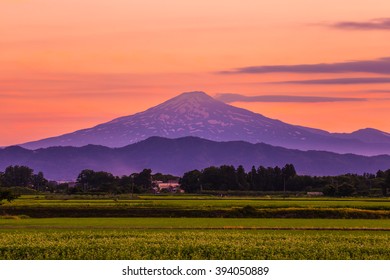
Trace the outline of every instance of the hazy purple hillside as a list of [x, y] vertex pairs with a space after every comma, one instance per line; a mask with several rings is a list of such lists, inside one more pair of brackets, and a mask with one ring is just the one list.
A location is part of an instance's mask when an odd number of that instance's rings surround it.
[[225, 142], [217, 142], [194, 137], [188, 137], [177, 139], [169, 139], [158, 137], [153, 137], [141, 142], [120, 148], [109, 148], [101, 146], [90, 145], [83, 147], [52, 147], [33, 151], [18, 147], [11, 147], [0, 150], [0, 170], [4, 170], [7, 165], [26, 165], [31, 167], [36, 171], [43, 171], [48, 178], [59, 180], [74, 180], [82, 169], [88, 169], [109, 171], [117, 175], [129, 174], [140, 171], [145, 168], [150, 168], [155, 172], [168, 173], [181, 176], [184, 172], [196, 169], [201, 169], [209, 166], [232, 165], [236, 166], [243, 165], [247, 170], [253, 166], [283, 166], [288, 163], [294, 163], [298, 174], [319, 175], [336, 175], [348, 173], [356, 173], [361, 174], [367, 172], [376, 173], [378, 169], [386, 170], [390, 168], [390, 156], [382, 156], [368, 157], [349, 154], [344, 155], [328, 152], [302, 151], [276, 147], [265, 144], [254, 144], [241, 141]]

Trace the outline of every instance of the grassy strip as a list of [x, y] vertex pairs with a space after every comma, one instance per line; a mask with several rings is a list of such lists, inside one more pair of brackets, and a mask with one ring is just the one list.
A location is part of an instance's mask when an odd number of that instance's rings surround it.
[[[209, 227], [205, 228], [195, 227], [125, 227], [115, 227], [111, 226], [101, 227], [87, 227], [79, 226], [81, 227], [57, 226], [53, 226], [46, 229], [55, 230], [95, 230], [124, 230], [128, 229], [137, 230], [183, 230], [204, 231], [235, 230], [250, 231], [254, 230], [255, 231], [325, 231], [323, 230], [330, 231], [386, 231], [390, 232], [390, 228], [365, 228], [361, 227], [357, 228], [337, 227], [301, 227], [297, 228], [289, 227], [247, 227], [239, 226], [233, 227], [229, 226], [220, 228], [218, 227]], [[20, 229], [22, 227], [14, 226], [6, 226], [1, 229], [11, 230]], [[37, 226], [26, 226], [22, 229], [44, 229], [44, 228]]]
[[24, 215], [35, 218], [66, 217], [184, 217], [235, 218], [251, 217], [262, 218], [321, 218], [344, 219], [390, 219], [390, 210], [366, 210], [351, 208], [273, 208], [257, 209], [250, 206], [246, 206], [241, 208], [219, 209], [189, 209], [181, 208], [135, 207], [94, 207], [90, 206], [68, 207], [47, 207], [41, 206], [39, 207], [10, 207], [1, 209], [0, 212], [4, 216], [17, 216]]
[[26, 228], [47, 229], [58, 228], [81, 229], [94, 229], [105, 228], [128, 229], [151, 229], [155, 228], [166, 229], [245, 229], [255, 228], [254, 229], [300, 228], [333, 229], [331, 228], [346, 229], [364, 229], [368, 228], [381, 229], [390, 229], [390, 220], [354, 219], [278, 219], [238, 218], [76, 218], [56, 218], [32, 219], [0, 219], [0, 229], [22, 229]]
[[168, 208], [175, 208], [199, 210], [207, 209], [224, 210], [234, 207], [239, 208], [239, 207], [250, 206], [256, 208], [330, 208], [353, 208], [367, 210], [390, 210], [390, 199], [346, 199], [302, 198], [297, 199], [289, 198], [284, 199], [276, 198], [255, 198], [243, 197], [239, 198], [233, 197], [226, 198], [195, 196], [162, 197], [156, 196], [142, 196], [136, 199], [116, 199], [112, 198], [88, 199], [76, 199], [76, 197], [63, 197], [55, 195], [49, 199], [39, 196], [35, 197], [29, 196], [24, 196], [10, 203], [6, 203], [1, 207], [5, 209], [15, 207], [57, 207], [68, 208], [77, 207], [125, 207], [123, 208], [134, 207], [141, 208], [145, 207]]

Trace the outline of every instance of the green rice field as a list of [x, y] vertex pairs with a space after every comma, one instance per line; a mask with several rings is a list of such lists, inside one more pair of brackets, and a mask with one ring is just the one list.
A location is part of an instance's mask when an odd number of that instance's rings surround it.
[[222, 218], [320, 218], [347, 219], [390, 219], [390, 199], [337, 199], [315, 198], [280, 198], [262, 197], [258, 198], [244, 197], [186, 196], [140, 196], [130, 200], [130, 196], [109, 198], [96, 196], [53, 196], [23, 196], [10, 203], [4, 203], [0, 208], [1, 214], [13, 216], [24, 215], [34, 218], [75, 217], [167, 217]]
[[26, 219], [10, 216], [0, 218], [0, 231], [11, 230], [26, 230], [30, 229], [45, 230], [49, 231], [63, 229], [71, 230], [86, 229], [116, 229], [120, 230], [145, 229], [149, 230], [154, 229], [169, 229], [178, 230], [183, 229], [206, 230], [210, 230], [214, 229], [219, 230], [231, 229], [244, 230], [270, 230], [275, 229], [294, 230], [316, 230], [320, 229], [333, 230], [373, 230], [390, 231], [390, 219], [279, 219], [235, 218], [54, 218], [32, 219]]
[[[95, 260], [100, 259], [108, 260], [133, 259], [245, 259], [249, 260], [260, 259], [274, 260], [289, 259], [313, 259], [342, 260], [390, 259], [390, 220], [387, 215], [390, 210], [389, 200], [385, 199], [325, 199], [295, 198], [291, 199], [253, 198], [172, 197], [156, 197], [146, 196], [135, 199], [85, 198], [74, 197], [66, 199], [62, 197], [24, 196], [12, 202], [3, 204], [0, 208], [0, 260], [81, 259]], [[212, 217], [204, 216], [193, 217], [188, 213], [213, 213]], [[141, 217], [122, 217], [120, 213], [137, 214], [142, 213]], [[334, 212], [349, 218], [326, 217]], [[258, 217], [262, 212], [270, 214], [271, 218]], [[304, 214], [304, 218], [296, 218], [292, 213]], [[283, 213], [282, 218], [271, 217], [276, 213]], [[225, 217], [226, 213], [240, 214], [233, 217]], [[42, 218], [35, 218], [29, 214], [42, 214]], [[79, 212], [90, 215], [86, 217], [80, 217]], [[368, 218], [363, 218], [367, 213], [371, 213]], [[106, 212], [111, 213], [109, 217], [104, 216]]]
[[262, 197], [258, 198], [246, 197], [229, 197], [185, 196], [140, 196], [135, 199], [123, 198], [119, 199], [97, 198], [70, 197], [63, 196], [61, 200], [56, 195], [48, 198], [44, 196], [33, 196], [25, 195], [10, 204], [6, 204], [2, 206], [3, 208], [12, 207], [75, 207], [79, 206], [84, 207], [129, 207], [146, 208], [150, 207], [165, 208], [177, 208], [198, 210], [201, 209], [228, 209], [236, 207], [251, 206], [257, 208], [351, 208], [371, 210], [390, 210], [390, 199], [385, 198], [339, 199], [315, 198], [273, 198]]
[[356, 220], [312, 219], [238, 219], [166, 218], [82, 218], [22, 219], [8, 217], [0, 220], [0, 259], [147, 259], [390, 259], [390, 220]]

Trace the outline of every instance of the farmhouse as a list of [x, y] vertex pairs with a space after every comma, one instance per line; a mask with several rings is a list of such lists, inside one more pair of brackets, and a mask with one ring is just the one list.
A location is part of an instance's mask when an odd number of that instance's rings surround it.
[[324, 196], [324, 193], [322, 192], [307, 192], [307, 196], [312, 196], [310, 197], [315, 196]]
[[169, 192], [174, 193], [178, 192], [182, 192], [184, 191], [180, 188], [180, 184], [178, 181], [174, 180], [169, 180], [168, 182], [158, 181], [154, 181], [152, 182], [153, 188], [154, 189], [156, 193], [165, 192]]

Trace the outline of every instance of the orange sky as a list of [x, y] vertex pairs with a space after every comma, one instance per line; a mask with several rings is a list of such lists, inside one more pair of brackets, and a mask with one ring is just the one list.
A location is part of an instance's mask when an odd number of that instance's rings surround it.
[[[0, 5], [0, 122], [2, 129], [0, 133], [0, 146], [15, 144], [65, 133], [95, 125], [113, 118], [139, 112], [185, 91], [202, 90], [213, 96], [219, 93], [237, 93], [248, 96], [261, 95], [278, 95], [365, 98], [364, 101], [310, 103], [260, 102], [237, 102], [232, 104], [290, 123], [336, 131], [350, 132], [359, 128], [372, 127], [390, 132], [390, 83], [328, 84], [303, 84], [279, 83], [287, 81], [349, 78], [390, 78], [390, 73], [355, 72], [339, 73], [310, 73], [284, 72], [220, 74], [220, 72], [251, 66], [297, 65], [304, 64], [335, 64], [350, 61], [371, 61], [390, 56], [390, 26], [385, 19], [390, 17], [390, 2], [386, 0], [320, 0], [277, 0], [271, 1], [249, 0], [200, 0], [194, 1], [164, 0], [117, 0], [113, 1], [93, 0], [1, 0]], [[354, 25], [336, 25], [345, 22], [359, 23]]]

